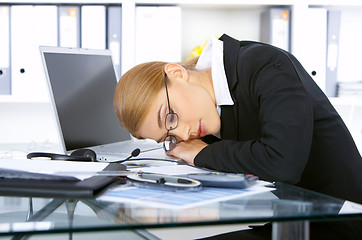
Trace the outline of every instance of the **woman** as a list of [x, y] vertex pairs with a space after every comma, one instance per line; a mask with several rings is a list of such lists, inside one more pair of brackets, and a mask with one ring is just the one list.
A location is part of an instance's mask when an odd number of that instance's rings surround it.
[[342, 120], [323, 93], [296, 59], [289, 53], [277, 48], [261, 43], [236, 40], [224, 34], [219, 40], [212, 40], [202, 53], [199, 59], [182, 64], [155, 62], [138, 65], [123, 75], [117, 86], [114, 101], [116, 113], [121, 123], [136, 138], [150, 138], [160, 142], [167, 140], [165, 146], [167, 153], [200, 167], [204, 167], [221, 171], [253, 174], [264, 180], [285, 182], [343, 199], [361, 203], [362, 164], [361, 157], [349, 132]]

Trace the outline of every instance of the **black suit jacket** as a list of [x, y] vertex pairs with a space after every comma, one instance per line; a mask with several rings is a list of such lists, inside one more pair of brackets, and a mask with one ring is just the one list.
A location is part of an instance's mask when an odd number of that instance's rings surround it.
[[282, 181], [340, 198], [362, 203], [362, 159], [352, 138], [344, 123], [327, 98], [297, 60], [290, 53], [265, 44], [246, 41], [237, 41], [224, 34], [221, 39], [224, 43], [224, 65], [230, 91], [235, 105], [221, 107], [221, 141], [210, 144], [199, 153], [194, 160], [195, 165], [221, 171], [254, 174], [267, 181]]

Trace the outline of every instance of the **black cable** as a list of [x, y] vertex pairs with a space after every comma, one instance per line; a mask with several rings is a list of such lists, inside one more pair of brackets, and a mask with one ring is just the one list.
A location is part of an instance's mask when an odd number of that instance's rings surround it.
[[121, 163], [127, 161], [131, 158], [133, 157], [137, 157], [141, 152], [142, 151], [138, 148], [137, 148], [133, 150], [130, 156], [125, 159], [111, 162], [112, 163]]
[[180, 159], [176, 160], [171, 159], [155, 158], [134, 158], [135, 157], [136, 157], [142, 152], [146, 152], [160, 149], [161, 148], [156, 148], [144, 150], [141, 151], [139, 148], [137, 148], [133, 150], [130, 156], [125, 159], [121, 160], [113, 161], [109, 163], [122, 163], [131, 159], [132, 158], [133, 158], [132, 161], [148, 160], [152, 160], [165, 161], [172, 162], [180, 164], [188, 165], [189, 164]]

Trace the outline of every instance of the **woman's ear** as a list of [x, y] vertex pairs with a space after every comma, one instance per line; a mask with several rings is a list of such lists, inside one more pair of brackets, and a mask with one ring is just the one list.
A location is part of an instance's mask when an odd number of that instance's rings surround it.
[[187, 81], [189, 76], [187, 71], [184, 67], [179, 64], [175, 63], [169, 63], [165, 65], [164, 70], [167, 75], [168, 78], [172, 80], [172, 79], [176, 79], [183, 80]]

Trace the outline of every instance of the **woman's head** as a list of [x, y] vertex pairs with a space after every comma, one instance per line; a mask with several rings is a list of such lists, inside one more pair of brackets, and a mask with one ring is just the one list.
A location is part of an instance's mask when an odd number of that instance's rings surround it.
[[[179, 115], [179, 123], [176, 129], [171, 130], [170, 133], [176, 136], [179, 141], [183, 141], [192, 138], [198, 138], [205, 134], [211, 134], [219, 131], [220, 125], [220, 119], [216, 110], [213, 90], [212, 86], [211, 73], [209, 70], [199, 71], [192, 69], [195, 61], [181, 65], [174, 63], [152, 62], [139, 65], [135, 67], [122, 76], [116, 88], [114, 103], [116, 112], [119, 120], [124, 127], [134, 136], [138, 138], [150, 138], [161, 142], [167, 133], [164, 122], [166, 114], [169, 113], [169, 107]], [[169, 97], [170, 105], [168, 105], [164, 78], [166, 74]]]
[[163, 87], [163, 80], [165, 62], [150, 62], [142, 64], [136, 66], [124, 74], [120, 79], [116, 87], [114, 99], [114, 106], [118, 119], [124, 128], [126, 128], [134, 137], [141, 138], [136, 133], [141, 123], [143, 122], [149, 111], [151, 104], [159, 92]]

